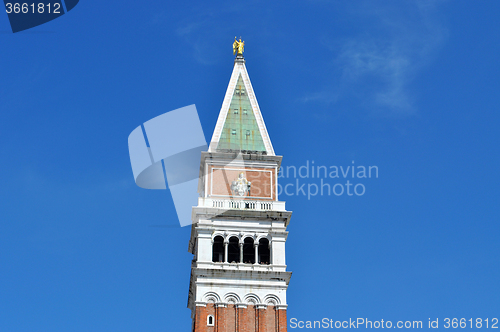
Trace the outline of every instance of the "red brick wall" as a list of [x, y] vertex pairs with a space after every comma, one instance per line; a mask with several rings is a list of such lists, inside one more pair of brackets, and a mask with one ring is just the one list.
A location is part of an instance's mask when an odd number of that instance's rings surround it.
[[[248, 305], [247, 308], [238, 308], [232, 304], [227, 305], [227, 307], [214, 307], [214, 304], [210, 303], [205, 307], [196, 307], [196, 311], [194, 321], [193, 332], [287, 332], [287, 327], [286, 310], [278, 310], [273, 306], [269, 306], [265, 309], [257, 309], [252, 305]], [[207, 319], [208, 315], [213, 315], [215, 319], [214, 326], [207, 326]]]
[[239, 324], [239, 331], [237, 332], [256, 332], [256, 310], [254, 306], [252, 305], [248, 305], [247, 308], [239, 308], [238, 316]]

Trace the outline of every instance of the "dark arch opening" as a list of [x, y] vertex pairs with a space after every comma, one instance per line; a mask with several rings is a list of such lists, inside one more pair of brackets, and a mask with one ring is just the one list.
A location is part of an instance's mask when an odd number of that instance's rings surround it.
[[240, 257], [239, 240], [238, 238], [233, 236], [229, 239], [228, 248], [228, 262], [230, 263], [234, 262], [239, 263], [240, 261]]
[[264, 265], [270, 264], [270, 257], [269, 240], [266, 238], [262, 238], [259, 242], [258, 251], [258, 255], [259, 255], [258, 259], [259, 264], [266, 264]]
[[216, 236], [213, 241], [212, 260], [214, 262], [224, 262], [224, 245], [223, 241], [224, 241], [222, 236]]
[[244, 239], [243, 250], [243, 263], [252, 264], [256, 263], [255, 262], [255, 257], [254, 240], [248, 237]]

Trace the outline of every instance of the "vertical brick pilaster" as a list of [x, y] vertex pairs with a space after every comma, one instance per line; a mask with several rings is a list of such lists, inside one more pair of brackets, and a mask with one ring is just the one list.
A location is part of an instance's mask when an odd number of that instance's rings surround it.
[[238, 332], [248, 332], [248, 319], [249, 321], [248, 313], [248, 309], [243, 307], [240, 307], [237, 309], [238, 313]]
[[197, 306], [195, 310], [194, 332], [207, 332], [206, 325], [206, 319], [207, 315], [206, 310], [207, 312], [206, 307], [201, 306]]
[[215, 331], [218, 332], [227, 332], [226, 325], [227, 327], [226, 320], [226, 308], [222, 306], [216, 306], [217, 319], [216, 320], [216, 327]]
[[248, 305], [247, 312], [248, 321], [247, 328], [247, 332], [256, 332], [257, 330], [256, 310], [255, 306], [253, 305]]
[[277, 318], [278, 324], [277, 332], [286, 332], [287, 330], [287, 318], [286, 309], [278, 309], [280, 310], [276, 310], [277, 315], [278, 319]]
[[256, 312], [257, 310], [258, 324], [258, 332], [267, 332], [267, 324], [266, 326], [267, 319], [266, 314], [267, 312], [265, 307], [262, 307], [258, 306]]
[[276, 319], [275, 310], [276, 312], [275, 306], [271, 306], [271, 305], [267, 307], [265, 311], [266, 313], [266, 319], [265, 317], [266, 325], [266, 332], [276, 332]]
[[225, 332], [236, 332], [236, 308], [234, 304], [228, 304], [227, 308], [225, 309], [226, 311], [226, 315], [225, 319], [226, 323], [226, 328]]

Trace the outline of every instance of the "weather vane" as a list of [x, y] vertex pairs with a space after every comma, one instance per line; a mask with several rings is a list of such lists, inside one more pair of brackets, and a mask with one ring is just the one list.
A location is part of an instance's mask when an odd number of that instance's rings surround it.
[[244, 41], [241, 40], [241, 36], [239, 40], [239, 42], [235, 36], [235, 40], [233, 44], [233, 54], [236, 55], [242, 55], [244, 51]]

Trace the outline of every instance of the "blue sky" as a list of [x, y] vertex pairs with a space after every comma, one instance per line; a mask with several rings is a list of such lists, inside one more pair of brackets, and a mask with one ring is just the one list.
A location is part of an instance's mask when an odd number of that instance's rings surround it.
[[[134, 184], [128, 153], [127, 136], [141, 123], [173, 109], [196, 103], [207, 142], [211, 137], [233, 66], [232, 44], [235, 35], [245, 40], [246, 65], [276, 153], [284, 156], [282, 165], [300, 167], [308, 162], [326, 166], [377, 165], [379, 178], [353, 179], [366, 187], [364, 196], [280, 196], [293, 212], [287, 244], [287, 265], [293, 273], [288, 292], [288, 317], [303, 320], [366, 318], [373, 320], [420, 320], [454, 318], [500, 318], [499, 137], [500, 3], [496, 1], [313, 1], [193, 2], [188, 4], [161, 1], [101, 3], [82, 1], [69, 13], [42, 26], [12, 35], [6, 14], [0, 16], [0, 117], [0, 163], [3, 177], [0, 194], [0, 331], [190, 331], [190, 311], [186, 309], [191, 257], [187, 251], [190, 228], [179, 228], [169, 191], [144, 190]], [[327, 179], [332, 185], [345, 179]]]

